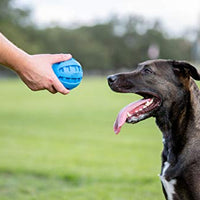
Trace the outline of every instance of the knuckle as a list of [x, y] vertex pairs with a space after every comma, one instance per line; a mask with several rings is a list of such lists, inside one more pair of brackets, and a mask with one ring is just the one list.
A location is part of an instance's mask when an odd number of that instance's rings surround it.
[[64, 55], [63, 54], [60, 54], [59, 53], [58, 58], [63, 59], [64, 57]]
[[53, 78], [49, 77], [47, 79], [48, 84], [51, 85], [53, 84], [54, 80]]
[[50, 88], [47, 90], [53, 94], [57, 93], [57, 91], [52, 88]]
[[53, 94], [54, 94], [53, 91], [49, 90], [48, 91]]
[[65, 57], [61, 54], [57, 54], [56, 56], [55, 54], [55, 58], [58, 60], [61, 60]]
[[59, 54], [58, 57], [59, 60], [64, 60], [69, 59], [70, 56], [67, 54]]
[[32, 86], [33, 87], [29, 87], [32, 91], [36, 91], [40, 90], [36, 87]]

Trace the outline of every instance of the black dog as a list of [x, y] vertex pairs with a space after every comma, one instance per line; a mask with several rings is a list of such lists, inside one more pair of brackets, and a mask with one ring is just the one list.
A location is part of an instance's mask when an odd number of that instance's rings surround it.
[[167, 60], [154, 60], [152, 61], [147, 61], [138, 65], [137, 69], [128, 73], [121, 73], [109, 76], [108, 81], [110, 88], [116, 92], [127, 93], [135, 93], [145, 97], [141, 100], [130, 104], [120, 111], [114, 126], [115, 133], [119, 133], [121, 127], [125, 122], [130, 123], [135, 123], [150, 117], [156, 117], [156, 122], [163, 134], [163, 144], [164, 148], [162, 154], [162, 166], [160, 178], [162, 183], [163, 191], [166, 199], [171, 200], [200, 200], [200, 92], [196, 84], [193, 79], [200, 80], [200, 76], [195, 67], [186, 62]]

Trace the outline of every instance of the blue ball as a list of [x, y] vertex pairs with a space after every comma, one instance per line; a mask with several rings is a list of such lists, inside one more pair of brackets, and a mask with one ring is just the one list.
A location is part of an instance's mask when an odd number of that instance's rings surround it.
[[82, 79], [83, 75], [83, 71], [81, 66], [80, 63], [73, 58], [72, 58], [69, 60], [58, 63], [53, 64], [52, 67], [54, 72], [60, 81], [64, 86], [66, 88], [70, 90], [78, 86], [80, 83]]

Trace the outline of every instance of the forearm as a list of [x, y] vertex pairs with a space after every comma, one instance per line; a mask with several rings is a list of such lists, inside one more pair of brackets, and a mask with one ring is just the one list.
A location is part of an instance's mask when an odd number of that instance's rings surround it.
[[20, 49], [7, 39], [0, 32], [0, 63], [6, 66], [15, 71], [24, 82], [30, 89], [35, 91], [40, 90], [46, 89], [52, 93], [61, 92], [59, 93], [66, 94], [70, 91], [66, 89], [58, 79], [54, 73], [52, 68], [52, 64], [70, 59], [72, 56], [69, 54], [44, 54], [30, 55]]
[[0, 33], [0, 63], [4, 65], [17, 72], [26, 65], [26, 62], [28, 62], [29, 54], [20, 49], [4, 37], [3, 34]]

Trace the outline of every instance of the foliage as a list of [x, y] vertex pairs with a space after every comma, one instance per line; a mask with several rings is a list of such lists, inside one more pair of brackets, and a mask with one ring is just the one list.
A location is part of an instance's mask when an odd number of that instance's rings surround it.
[[67, 52], [72, 53], [74, 57], [80, 61], [84, 67], [84, 71], [91, 70], [117, 70], [121, 68], [131, 68], [136, 66], [138, 62], [139, 62], [149, 59], [147, 52], [149, 48], [152, 44], [156, 44], [160, 50], [160, 54], [159, 58], [165, 58], [191, 60], [191, 45], [190, 41], [184, 38], [172, 38], [168, 37], [160, 22], [147, 21], [141, 17], [135, 16], [130, 16], [120, 19], [116, 16], [111, 17], [107, 22], [90, 26], [83, 26], [73, 29], [56, 26], [52, 27], [48, 27], [41, 29], [30, 20], [31, 9], [24, 9], [14, 8], [12, 0], [0, 0], [0, 31], [6, 35], [10, 40], [23, 49], [31, 54], [42, 53], [54, 53]]

